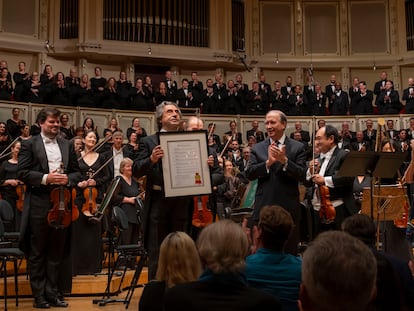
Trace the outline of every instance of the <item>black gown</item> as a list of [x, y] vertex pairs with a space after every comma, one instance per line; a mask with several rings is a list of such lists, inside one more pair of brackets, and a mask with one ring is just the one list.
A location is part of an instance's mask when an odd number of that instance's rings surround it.
[[[21, 215], [21, 211], [18, 211], [16, 207], [16, 201], [18, 197], [16, 190], [16, 188], [10, 185], [0, 186], [0, 193], [3, 199], [7, 201], [11, 205], [13, 209], [14, 216], [13, 220], [9, 224], [5, 224], [6, 230], [10, 232], [13, 231], [19, 231], [20, 227]], [[17, 179], [17, 163], [11, 163], [8, 161], [4, 161], [0, 167], [0, 184], [2, 184], [5, 180], [10, 179]]]
[[[79, 210], [79, 217], [72, 225], [72, 259], [73, 275], [99, 273], [101, 270], [101, 265], [103, 256], [102, 243], [102, 222], [91, 222], [89, 217], [85, 216], [82, 212], [82, 206], [85, 201], [83, 194], [83, 189], [78, 188], [77, 195], [75, 202]], [[100, 153], [97, 159], [90, 167], [82, 158], [79, 162], [79, 167], [82, 174], [82, 180], [88, 180], [88, 171], [95, 172], [104, 164], [104, 158]], [[96, 201], [101, 202], [104, 193], [106, 185], [110, 177], [106, 166], [92, 179], [95, 179], [97, 183], [98, 196]]]

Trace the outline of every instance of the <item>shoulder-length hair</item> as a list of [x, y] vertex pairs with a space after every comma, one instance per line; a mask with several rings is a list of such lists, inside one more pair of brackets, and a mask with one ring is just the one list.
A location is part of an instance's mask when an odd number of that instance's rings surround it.
[[171, 233], [165, 238], [161, 244], [158, 264], [158, 268], [156, 274], [156, 280], [161, 281], [165, 281], [167, 289], [176, 285], [176, 284], [188, 282], [197, 280], [200, 275], [202, 270], [201, 263], [197, 249], [193, 240], [184, 232], [177, 231]]

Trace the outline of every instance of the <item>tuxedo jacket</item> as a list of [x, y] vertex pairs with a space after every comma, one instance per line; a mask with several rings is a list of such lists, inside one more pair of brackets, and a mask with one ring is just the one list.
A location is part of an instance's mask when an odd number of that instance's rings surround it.
[[306, 152], [304, 144], [295, 140], [286, 137], [285, 141], [286, 153], [288, 160], [286, 171], [280, 162], [275, 162], [269, 169], [268, 173], [266, 169], [266, 161], [268, 158], [268, 150], [270, 143], [270, 137], [261, 142], [256, 144], [252, 148], [249, 163], [245, 171], [246, 177], [250, 180], [258, 180], [257, 190], [255, 196], [255, 201], [254, 220], [258, 221], [260, 209], [267, 205], [272, 205], [277, 204], [294, 214], [293, 211], [299, 207], [299, 195], [298, 182], [304, 180], [306, 175]]
[[399, 98], [399, 94], [397, 90], [392, 89], [389, 96], [390, 97], [390, 101], [386, 101], [385, 98], [387, 91], [383, 91], [378, 95], [377, 100], [377, 104], [379, 111], [380, 114], [398, 114], [400, 111], [402, 106]]
[[373, 112], [373, 108], [372, 104], [373, 100], [373, 92], [369, 90], [368, 89], [366, 95], [362, 96], [361, 94], [357, 94], [351, 101], [351, 114], [356, 114], [354, 115], [361, 114], [372, 114]]
[[414, 112], [414, 94], [410, 94], [410, 89], [414, 89], [414, 87], [410, 87], [403, 90], [403, 95], [402, 100], [406, 101], [405, 102], [405, 113], [408, 114], [413, 114]]
[[[30, 231], [29, 216], [35, 214], [39, 217], [46, 217], [48, 211], [51, 206], [50, 193], [53, 187], [49, 185], [41, 185], [43, 175], [49, 173], [48, 161], [46, 152], [41, 135], [36, 135], [28, 140], [23, 140], [19, 156], [18, 169], [18, 178], [26, 184], [26, 191], [21, 226], [21, 238], [20, 245], [21, 249], [27, 252], [30, 246]], [[56, 138], [61, 152], [62, 160], [64, 167], [69, 179], [69, 185], [76, 185], [81, 178], [81, 174], [79, 168], [77, 158], [72, 145], [68, 140], [61, 138]]]
[[330, 111], [332, 115], [346, 115], [349, 110], [349, 102], [348, 95], [346, 92], [342, 91], [338, 97], [335, 92], [335, 94], [334, 98], [330, 107]]

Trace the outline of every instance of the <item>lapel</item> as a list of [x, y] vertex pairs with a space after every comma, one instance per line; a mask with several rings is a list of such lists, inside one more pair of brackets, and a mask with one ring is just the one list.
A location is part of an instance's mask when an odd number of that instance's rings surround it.
[[339, 151], [339, 150], [338, 146], [337, 146], [334, 151], [330, 159], [326, 169], [325, 174], [325, 176], [328, 171], [329, 173], [332, 166], [336, 159], [337, 155]]
[[69, 159], [69, 153], [68, 151], [69, 145], [63, 142], [62, 138], [57, 138], [57, 142], [59, 146], [61, 153], [62, 161], [64, 164], [66, 170], [68, 169]]
[[48, 173], [49, 173], [49, 170], [46, 151], [40, 134], [39, 135], [35, 135], [33, 139], [34, 139], [33, 150], [34, 154], [38, 156], [39, 162], [43, 172]]

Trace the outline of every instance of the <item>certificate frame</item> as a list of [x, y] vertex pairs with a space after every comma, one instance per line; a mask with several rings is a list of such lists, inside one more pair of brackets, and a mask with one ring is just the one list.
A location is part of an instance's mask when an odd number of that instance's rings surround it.
[[207, 162], [208, 156], [207, 131], [202, 130], [198, 131], [176, 132], [159, 132], [158, 135], [160, 144], [164, 152], [164, 156], [162, 159], [162, 166], [164, 186], [164, 191], [165, 197], [190, 196], [203, 195], [212, 193], [212, 186], [209, 166]]

